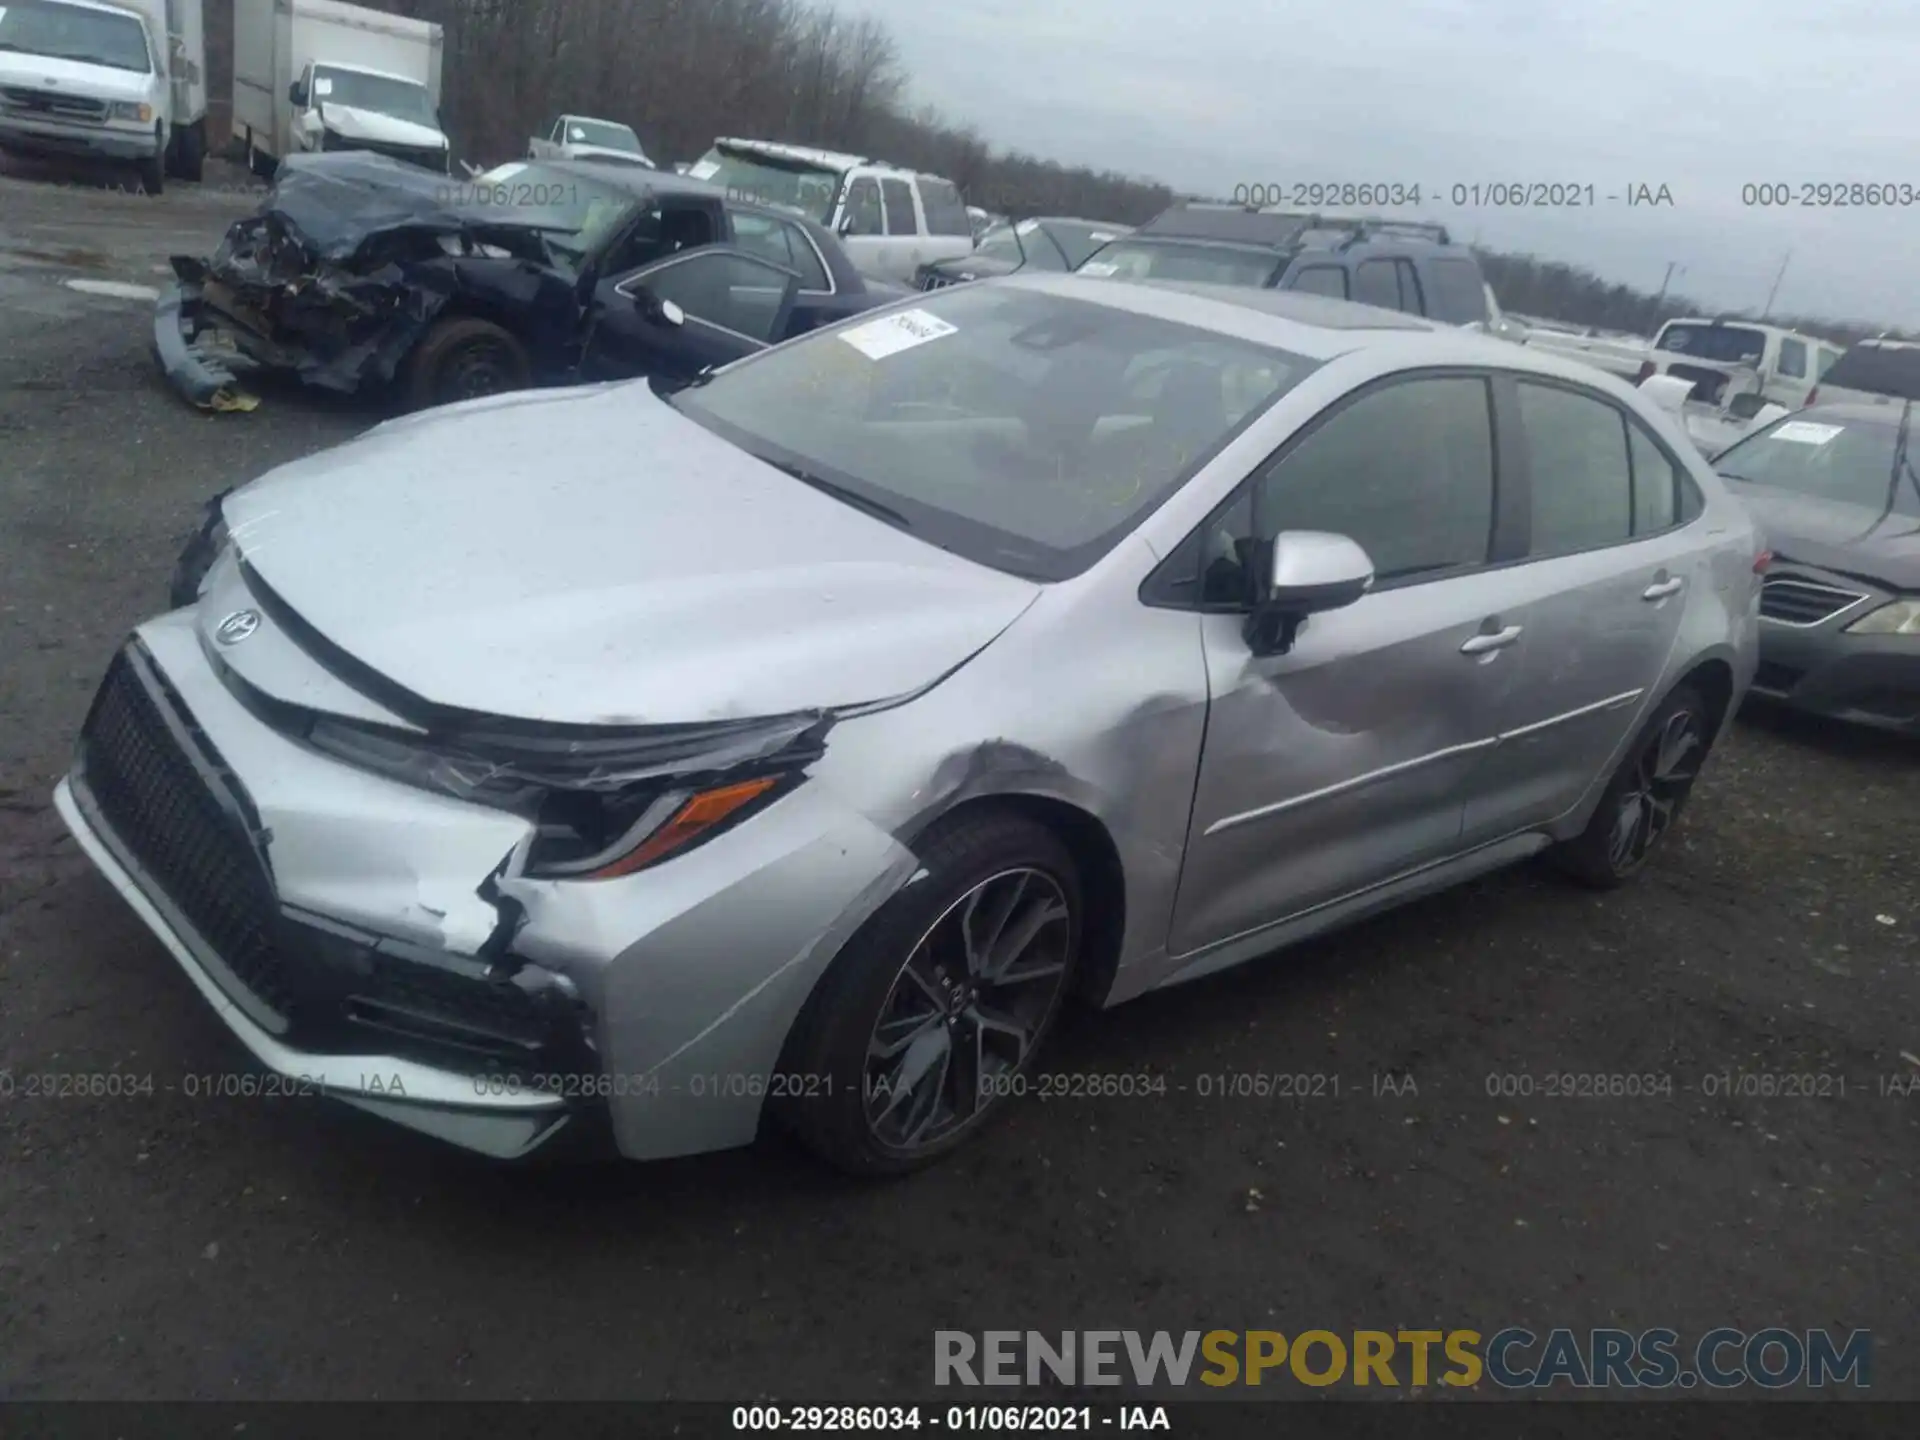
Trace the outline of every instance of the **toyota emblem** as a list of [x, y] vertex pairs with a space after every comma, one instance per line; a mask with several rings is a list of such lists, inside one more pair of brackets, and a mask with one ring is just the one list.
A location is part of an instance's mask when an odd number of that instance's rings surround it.
[[229, 646], [237, 644], [251, 637], [259, 627], [261, 617], [256, 610], [247, 609], [231, 613], [221, 621], [215, 631], [215, 638], [220, 644]]

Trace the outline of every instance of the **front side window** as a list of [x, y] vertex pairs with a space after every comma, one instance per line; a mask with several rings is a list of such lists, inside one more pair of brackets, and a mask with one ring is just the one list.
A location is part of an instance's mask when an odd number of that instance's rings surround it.
[[152, 73], [153, 67], [143, 23], [131, 14], [63, 3], [58, 0], [9, 0], [0, 6], [0, 50], [97, 65], [139, 73]]
[[1387, 309], [1401, 309], [1400, 286], [1392, 260], [1367, 260], [1357, 265], [1353, 279], [1352, 298], [1357, 302]]
[[1348, 299], [1348, 285], [1346, 271], [1341, 266], [1321, 264], [1303, 267], [1295, 273], [1288, 283], [1286, 288], [1341, 299]]
[[676, 302], [691, 320], [703, 321], [767, 345], [773, 342], [788, 276], [756, 257], [715, 252], [691, 257], [662, 267], [645, 276], [645, 285], [659, 300]]
[[1478, 268], [1472, 261], [1462, 258], [1437, 258], [1427, 266], [1431, 282], [1429, 296], [1429, 312], [1433, 318], [1455, 326], [1487, 322], [1489, 318], [1485, 283]]
[[858, 177], [848, 187], [845, 205], [845, 214], [849, 223], [848, 234], [859, 236], [875, 236], [884, 234], [885, 229], [882, 214], [880, 192], [876, 181], [870, 177]]
[[801, 277], [800, 289], [812, 291], [824, 291], [830, 288], [819, 258], [807, 238], [793, 222], [733, 209], [730, 213], [736, 242], [740, 248], [796, 272]]
[[1236, 432], [1314, 368], [1314, 363], [1286, 352], [1124, 310], [1019, 288], [961, 286], [922, 295], [916, 306], [799, 339], [673, 396], [670, 403], [738, 446], [776, 466], [822, 480], [895, 514], [912, 533], [983, 564], [1043, 579], [1061, 579], [1085, 569], [1173, 493]]
[[888, 178], [881, 181], [887, 233], [891, 235], [912, 235], [918, 232], [911, 186], [904, 180]]
[[1426, 305], [1416, 270], [1410, 261], [1402, 259], [1394, 262], [1399, 283], [1400, 309], [1407, 313], [1421, 315], [1426, 314]]
[[1521, 380], [1517, 387], [1531, 479], [1532, 556], [1541, 557], [1567, 554], [1623, 542], [1633, 534], [1633, 495], [1625, 416], [1609, 404], [1571, 390]]
[[1779, 365], [1780, 375], [1792, 378], [1805, 378], [1807, 371], [1807, 354], [1804, 342], [1790, 338], [1783, 338], [1781, 342]]
[[972, 226], [959, 191], [951, 182], [937, 177], [921, 176], [918, 181], [929, 234], [944, 236], [971, 236]]

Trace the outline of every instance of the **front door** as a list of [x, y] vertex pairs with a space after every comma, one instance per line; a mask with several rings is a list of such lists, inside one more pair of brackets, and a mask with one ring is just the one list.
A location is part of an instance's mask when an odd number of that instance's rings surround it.
[[795, 273], [762, 258], [728, 247], [708, 247], [678, 254], [601, 281], [596, 288], [591, 328], [581, 363], [582, 378], [591, 381], [654, 376], [679, 384], [769, 346], [785, 335], [799, 279]]
[[1604, 395], [1558, 382], [1524, 379], [1500, 389], [1502, 420], [1522, 432], [1515, 454], [1529, 501], [1528, 562], [1508, 568], [1509, 610], [1522, 631], [1518, 682], [1505, 698], [1498, 720], [1500, 740], [1476, 776], [1466, 818], [1465, 839], [1475, 844], [1544, 824], [1568, 812], [1614, 764], [1614, 757], [1654, 701], [1692, 588], [1706, 582], [1698, 537], [1687, 523], [1698, 510], [1683, 469], [1647, 428]]
[[[1516, 664], [1501, 572], [1490, 567], [1496, 530], [1490, 388], [1484, 376], [1425, 373], [1370, 387], [1347, 400], [1279, 453], [1206, 536], [1202, 628], [1212, 698], [1171, 942], [1174, 957], [1192, 954], [1446, 858], [1459, 851], [1467, 781], [1487, 748]], [[1243, 569], [1259, 540], [1287, 530], [1331, 531], [1357, 540], [1375, 562], [1375, 589], [1353, 606], [1309, 619], [1287, 655], [1255, 656], [1242, 635], [1244, 617], [1223, 607], [1250, 592]]]

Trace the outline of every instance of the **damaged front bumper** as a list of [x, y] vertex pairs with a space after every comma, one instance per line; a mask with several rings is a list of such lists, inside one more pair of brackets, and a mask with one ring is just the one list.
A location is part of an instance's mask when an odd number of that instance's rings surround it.
[[609, 1132], [619, 1153], [642, 1160], [730, 1147], [753, 1139], [785, 1038], [814, 983], [853, 930], [913, 872], [911, 853], [815, 785], [804, 785], [719, 839], [653, 870], [601, 882], [531, 880], [514, 872], [531, 834], [529, 821], [353, 768], [279, 732], [216, 670], [191, 610], [142, 625], [101, 686], [56, 806], [83, 848], [261, 1064], [313, 1090], [490, 1157], [523, 1157], [568, 1131]]

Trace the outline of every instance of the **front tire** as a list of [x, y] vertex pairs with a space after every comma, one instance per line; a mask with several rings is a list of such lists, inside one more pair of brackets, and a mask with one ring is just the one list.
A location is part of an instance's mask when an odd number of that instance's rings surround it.
[[936, 827], [918, 848], [923, 872], [877, 911], [846, 945], [823, 977], [791, 1035], [780, 1065], [792, 1098], [775, 1112], [808, 1149], [842, 1171], [861, 1176], [897, 1175], [931, 1164], [963, 1144], [1025, 1088], [1025, 1078], [1070, 989], [1084, 926], [1080, 877], [1069, 850], [1051, 830], [1019, 814], [987, 811]]
[[156, 151], [152, 156], [138, 162], [136, 168], [141, 189], [149, 196], [158, 196], [164, 193], [167, 154], [161, 135], [156, 131]]
[[1553, 852], [1562, 869], [1581, 882], [1599, 890], [1617, 888], [1640, 873], [1679, 818], [1710, 747], [1714, 726], [1704, 698], [1685, 684], [1671, 692], [1638, 733], [1604, 793], [1585, 831]]
[[408, 409], [416, 410], [528, 388], [532, 381], [531, 360], [523, 345], [508, 331], [492, 322], [472, 317], [450, 317], [435, 324], [415, 348], [406, 365], [403, 391]]

